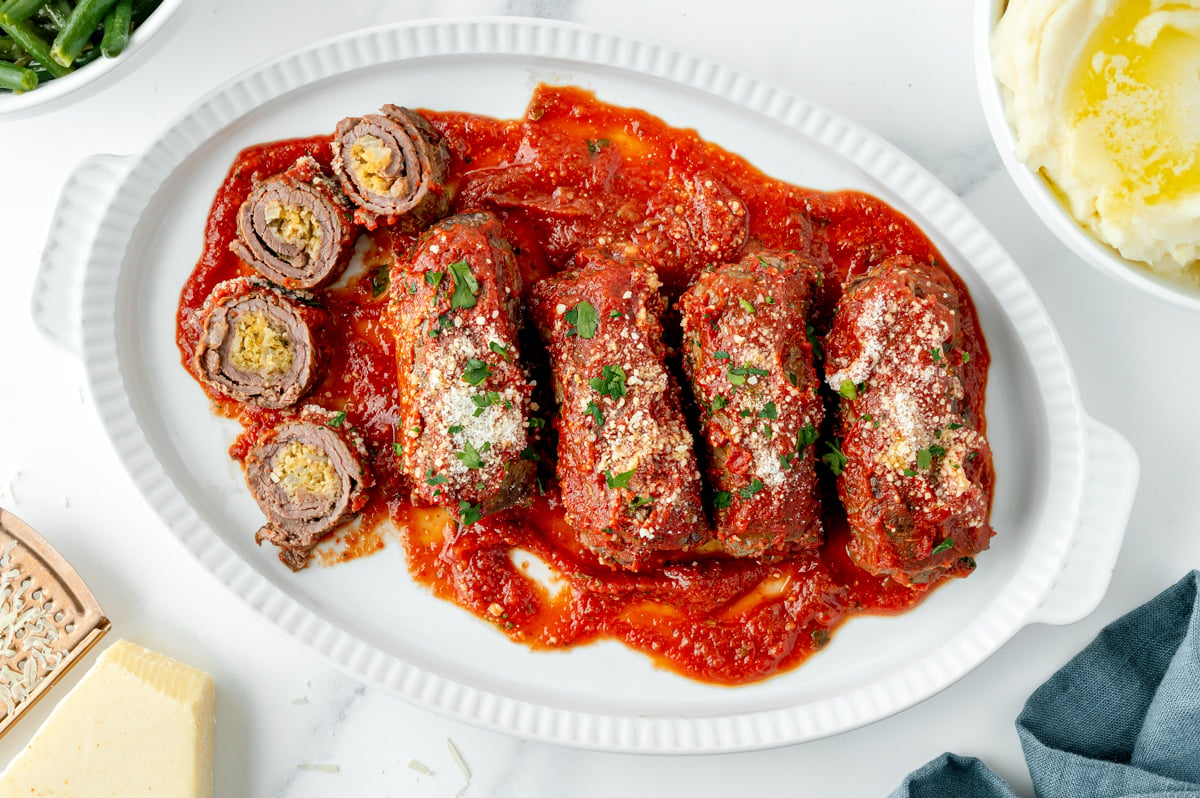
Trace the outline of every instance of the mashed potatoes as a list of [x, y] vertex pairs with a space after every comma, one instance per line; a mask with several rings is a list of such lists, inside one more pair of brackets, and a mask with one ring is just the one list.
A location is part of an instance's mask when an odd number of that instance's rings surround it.
[[1128, 259], [1145, 263], [1155, 270], [1200, 283], [1200, 0], [1011, 0], [992, 38], [994, 69], [1002, 88], [1008, 117], [1017, 137], [1017, 157], [1051, 181], [1074, 217]]

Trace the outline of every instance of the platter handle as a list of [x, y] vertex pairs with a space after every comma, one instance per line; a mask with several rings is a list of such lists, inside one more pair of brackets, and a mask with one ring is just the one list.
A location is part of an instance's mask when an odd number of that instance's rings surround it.
[[35, 324], [45, 338], [78, 357], [81, 351], [80, 324], [82, 284], [86, 263], [91, 253], [99, 223], [117, 187], [129, 168], [130, 156], [102, 155], [89, 156], [73, 170], [60, 193], [35, 281], [32, 300], [32, 313]]
[[1100, 603], [1108, 587], [1119, 553], [1134, 500], [1140, 472], [1138, 455], [1131, 444], [1116, 431], [1088, 417], [1085, 422], [1087, 437], [1087, 461], [1080, 519], [1074, 545], [1051, 591], [1030, 618], [1030, 622], [1058, 625], [1073, 623], [1089, 615]]

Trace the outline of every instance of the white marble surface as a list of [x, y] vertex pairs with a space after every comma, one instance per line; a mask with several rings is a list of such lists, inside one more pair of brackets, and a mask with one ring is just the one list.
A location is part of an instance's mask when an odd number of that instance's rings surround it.
[[[1092, 638], [1099, 628], [1200, 565], [1196, 452], [1200, 440], [1191, 405], [1200, 391], [1200, 367], [1191, 351], [1200, 318], [1095, 273], [1060, 245], [1021, 201], [990, 143], [974, 88], [971, 4], [960, 0], [842, 0], [744, 0], [734, 5], [703, 0], [428, 0], [325, 3], [314, 0], [193, 0], [170, 25], [169, 40], [117, 84], [51, 114], [0, 123], [0, 343], [0, 501], [49, 537], [83, 574], [114, 621], [114, 631], [211, 671], [219, 685], [216, 796], [453, 796], [465, 784], [446, 746], [452, 738], [473, 770], [467, 796], [518, 796], [646, 794], [721, 796], [743, 792], [856, 796], [884, 796], [909, 771], [945, 750], [982, 756], [1024, 796], [1032, 793], [1012, 723], [1028, 693]], [[1142, 457], [1142, 484], [1109, 594], [1094, 615], [1070, 627], [1028, 627], [977, 670], [938, 696], [874, 726], [802, 746], [738, 755], [666, 758], [593, 753], [519, 741], [440, 718], [355, 683], [250, 614], [170, 537], [133, 488], [110, 448], [87, 397], [80, 364], [38, 337], [29, 317], [29, 296], [57, 191], [74, 164], [91, 153], [134, 153], [199, 95], [262, 60], [326, 36], [404, 18], [484, 14], [553, 16], [653, 38], [714, 57], [788, 87], [870, 127], [913, 156], [964, 198], [1028, 273], [1064, 337], [1088, 412], [1127, 435]], [[43, 705], [0, 742], [0, 764], [16, 754], [49, 708]], [[338, 772], [303, 770], [303, 763], [336, 763]], [[435, 772], [424, 776], [408, 766], [415, 758]]]

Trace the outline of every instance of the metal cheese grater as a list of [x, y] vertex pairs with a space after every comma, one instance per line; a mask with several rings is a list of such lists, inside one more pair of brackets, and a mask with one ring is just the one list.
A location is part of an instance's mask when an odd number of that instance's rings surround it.
[[8, 511], [0, 508], [0, 735], [41, 698], [108, 630], [110, 625], [95, 598], [69, 563], [40, 535]]

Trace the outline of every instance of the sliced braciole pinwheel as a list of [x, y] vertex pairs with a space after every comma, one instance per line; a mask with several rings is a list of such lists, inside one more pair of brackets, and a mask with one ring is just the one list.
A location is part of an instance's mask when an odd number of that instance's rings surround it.
[[259, 182], [240, 207], [237, 216], [237, 238], [229, 244], [232, 251], [269, 281], [288, 288], [309, 289], [327, 285], [339, 276], [348, 262], [356, 235], [351, 208], [335, 181], [323, 172], [316, 160], [306, 155], [284, 172]]
[[194, 363], [197, 375], [206, 386], [237, 401], [270, 409], [282, 409], [295, 404], [315, 387], [324, 372], [327, 356], [320, 344], [322, 332], [329, 323], [329, 316], [323, 309], [288, 297], [286, 293], [259, 279], [235, 278], [218, 284], [206, 302], [201, 315], [203, 331], [196, 348]]
[[379, 114], [347, 118], [338, 123], [332, 143], [334, 169], [345, 193], [358, 208], [355, 218], [372, 229], [380, 218], [413, 230], [420, 229], [448, 214], [451, 196], [447, 182], [449, 151], [444, 139], [423, 116], [409, 109], [385, 104]]
[[262, 434], [244, 459], [246, 483], [267, 519], [256, 535], [256, 542], [267, 541], [279, 546], [279, 559], [295, 571], [305, 567], [312, 549], [323, 538], [362, 509], [368, 498], [366, 491], [373, 483], [362, 441], [347, 421], [345, 411], [334, 412], [310, 405], [298, 417], [283, 422]]

